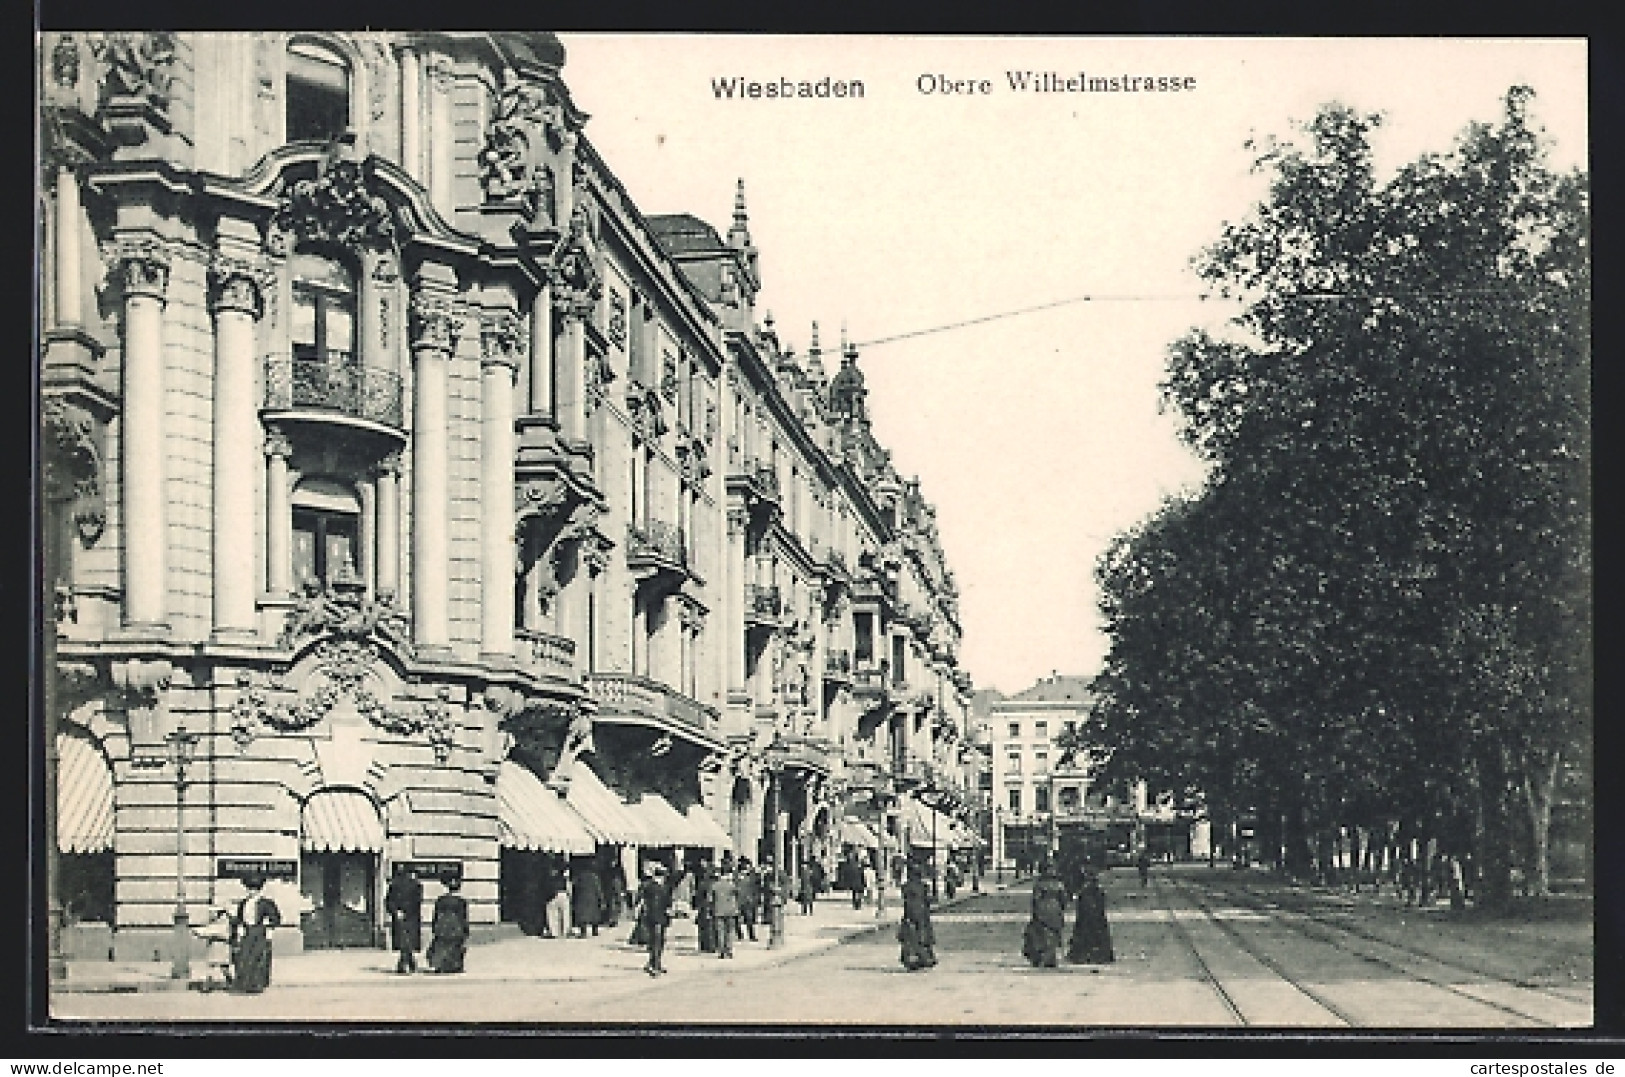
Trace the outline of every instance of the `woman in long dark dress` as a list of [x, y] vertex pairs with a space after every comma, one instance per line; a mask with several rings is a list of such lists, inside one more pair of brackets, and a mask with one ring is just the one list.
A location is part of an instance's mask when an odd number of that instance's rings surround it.
[[244, 879], [248, 893], [238, 905], [232, 916], [231, 929], [231, 946], [233, 970], [232, 983], [235, 990], [246, 993], [262, 993], [270, 983], [272, 958], [270, 932], [281, 924], [280, 912], [275, 902], [262, 894], [263, 880], [256, 878]]
[[696, 869], [693, 902], [697, 934], [697, 944], [699, 952], [712, 953], [717, 952], [713, 898], [714, 894], [714, 878], [711, 866], [702, 861]]
[[437, 898], [433, 910], [431, 943], [426, 955], [427, 961], [433, 971], [439, 973], [463, 973], [469, 927], [467, 901], [459, 895], [460, 879], [454, 876], [446, 880], [447, 892]]
[[1059, 950], [1065, 927], [1064, 911], [1067, 901], [1066, 887], [1055, 874], [1052, 864], [1046, 859], [1041, 865], [1039, 875], [1033, 886], [1031, 918], [1025, 932], [1023, 954], [1036, 967], [1057, 967]]
[[589, 928], [593, 936], [598, 935], [604, 912], [602, 884], [594, 865], [588, 864], [577, 873], [576, 883], [572, 897], [572, 917], [574, 928], [585, 938]]
[[1067, 955], [1070, 962], [1077, 964], [1105, 964], [1114, 962], [1114, 955], [1106, 912], [1104, 892], [1094, 871], [1086, 868], [1078, 896], [1078, 912]]
[[931, 922], [929, 894], [918, 865], [911, 865], [908, 879], [902, 887], [903, 910], [897, 936], [901, 946], [900, 959], [906, 970], [913, 971], [934, 966], [937, 962], [934, 950], [934, 930]]

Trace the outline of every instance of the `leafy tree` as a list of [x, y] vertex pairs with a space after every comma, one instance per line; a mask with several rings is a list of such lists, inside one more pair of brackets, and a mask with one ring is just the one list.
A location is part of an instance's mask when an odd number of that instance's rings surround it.
[[1164, 402], [1179, 414], [1183, 439], [1212, 466], [1200, 495], [1173, 503], [1111, 546], [1097, 567], [1111, 648], [1098, 681], [1096, 717], [1080, 734], [1109, 750], [1112, 768], [1174, 788], [1200, 788], [1231, 809], [1265, 806], [1287, 819], [1289, 861], [1304, 862], [1318, 826], [1406, 819], [1420, 837], [1437, 836], [1465, 812], [1474, 817], [1488, 897], [1505, 896], [1516, 831], [1507, 813], [1521, 811], [1533, 890], [1547, 886], [1546, 835], [1560, 765], [1590, 738], [1588, 202], [1584, 175], [1553, 173], [1527, 111], [1532, 90], [1512, 88], [1499, 124], [1470, 126], [1449, 154], [1428, 154], [1379, 183], [1369, 145], [1380, 119], [1328, 105], [1306, 126], [1308, 146], [1271, 142], [1257, 161], [1274, 175], [1268, 199], [1197, 258], [1200, 275], [1245, 306], [1222, 335], [1196, 331], [1171, 345]]

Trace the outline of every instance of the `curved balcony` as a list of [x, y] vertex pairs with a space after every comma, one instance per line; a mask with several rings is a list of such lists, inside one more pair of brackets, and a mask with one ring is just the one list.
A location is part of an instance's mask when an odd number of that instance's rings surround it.
[[588, 693], [599, 705], [598, 720], [619, 720], [657, 727], [710, 747], [718, 744], [714, 730], [718, 723], [718, 715], [715, 709], [648, 678], [632, 674], [612, 673], [595, 673], [585, 679]]
[[776, 628], [782, 625], [786, 612], [786, 606], [778, 587], [752, 584], [747, 586], [745, 600], [745, 619], [748, 625], [758, 627]]
[[332, 415], [378, 425], [399, 433], [404, 428], [402, 380], [396, 372], [343, 359], [303, 360], [275, 357], [265, 360], [265, 410], [309, 412], [315, 417]]
[[828, 649], [825, 656], [824, 671], [823, 675], [826, 682], [841, 684], [850, 684], [853, 678], [851, 653], [843, 649]]
[[678, 585], [691, 573], [685, 533], [682, 529], [659, 521], [651, 521], [629, 524], [627, 532], [626, 562], [633, 575], [641, 581], [664, 577], [669, 584]]
[[574, 676], [575, 640], [526, 629], [520, 628], [515, 630], [515, 640], [517, 656], [522, 669], [537, 675], [569, 679]]

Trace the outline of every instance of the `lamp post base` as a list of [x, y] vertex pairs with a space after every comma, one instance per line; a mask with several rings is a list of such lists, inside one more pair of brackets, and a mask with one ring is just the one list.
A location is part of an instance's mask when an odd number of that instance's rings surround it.
[[190, 952], [191, 942], [188, 912], [183, 906], [177, 908], [174, 915], [173, 958], [171, 977], [176, 980], [190, 980]]

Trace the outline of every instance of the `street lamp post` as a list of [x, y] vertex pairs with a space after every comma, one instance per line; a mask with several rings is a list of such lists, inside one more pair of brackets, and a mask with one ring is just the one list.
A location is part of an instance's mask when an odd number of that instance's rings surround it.
[[183, 724], [164, 737], [169, 750], [169, 760], [175, 768], [176, 806], [176, 893], [173, 920], [174, 926], [172, 980], [190, 980], [190, 929], [185, 890], [185, 853], [184, 798], [188, 770], [199, 738], [198, 734], [188, 731]]

